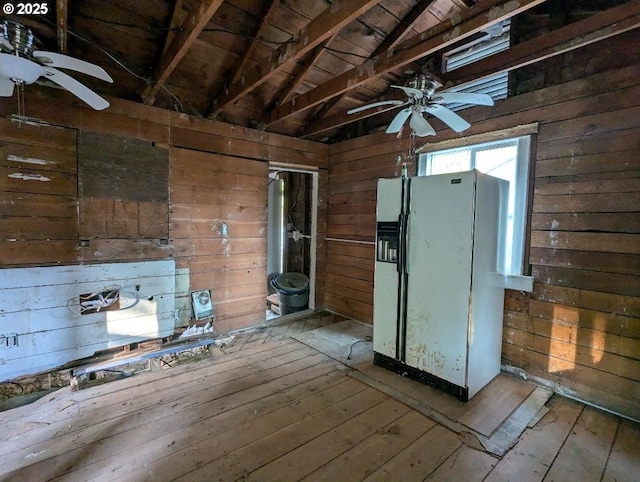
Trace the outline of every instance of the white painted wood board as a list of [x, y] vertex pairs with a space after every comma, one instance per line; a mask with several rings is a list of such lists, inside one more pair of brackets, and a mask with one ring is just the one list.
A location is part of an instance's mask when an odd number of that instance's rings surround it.
[[[50, 370], [74, 360], [92, 355], [97, 351], [172, 334], [174, 330], [175, 290], [175, 260], [157, 260], [140, 262], [3, 269], [0, 273], [0, 335], [17, 335], [18, 346], [0, 346], [0, 381]], [[103, 291], [111, 287], [119, 287], [121, 309], [80, 315], [79, 294]]]

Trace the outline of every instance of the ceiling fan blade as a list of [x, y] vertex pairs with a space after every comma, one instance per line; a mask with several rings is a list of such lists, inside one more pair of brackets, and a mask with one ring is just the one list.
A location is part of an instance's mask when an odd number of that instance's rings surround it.
[[420, 90], [415, 88], [403, 86], [394, 85], [390, 85], [390, 87], [397, 88], [403, 90], [407, 96], [412, 97], [416, 98], [414, 99], [419, 99], [423, 97], [423, 92]]
[[388, 134], [401, 132], [400, 131], [405, 122], [411, 113], [411, 109], [407, 108], [403, 109], [397, 114], [389, 125], [385, 132]]
[[372, 108], [385, 105], [402, 105], [406, 103], [406, 102], [399, 100], [389, 100], [387, 101], [382, 101], [376, 102], [348, 110], [346, 114], [352, 114], [356, 113]]
[[47, 67], [54, 67], [72, 70], [86, 74], [110, 83], [114, 80], [109, 76], [105, 70], [94, 64], [62, 54], [44, 51], [35, 51], [32, 56]]
[[455, 131], [460, 133], [470, 127], [469, 123], [457, 114], [445, 107], [439, 104], [431, 104], [426, 107], [426, 111], [433, 115], [441, 120]]
[[11, 97], [13, 94], [14, 87], [15, 85], [10, 79], [0, 76], [0, 97]]
[[54, 82], [63, 87], [95, 109], [98, 110], [103, 110], [111, 105], [107, 101], [79, 82], [66, 74], [53, 68], [46, 68], [46, 78]]
[[432, 98], [433, 102], [452, 103], [458, 103], [480, 105], [493, 106], [495, 101], [487, 94], [470, 93], [460, 92], [442, 92], [444, 93], [435, 94]]
[[0, 76], [10, 79], [15, 79], [23, 82], [27, 84], [31, 84], [37, 80], [40, 76], [45, 75], [45, 69], [39, 64], [30, 60], [15, 55], [4, 53], [0, 53]]
[[418, 137], [423, 137], [431, 135], [437, 135], [434, 129], [422, 115], [418, 110], [414, 110], [411, 116], [410, 123], [410, 127], [415, 133]]

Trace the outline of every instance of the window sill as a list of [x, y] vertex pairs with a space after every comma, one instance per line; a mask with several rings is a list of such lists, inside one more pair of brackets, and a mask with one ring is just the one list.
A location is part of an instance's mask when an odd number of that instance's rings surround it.
[[498, 273], [492, 273], [492, 285], [519, 291], [532, 292], [533, 290], [533, 277], [529, 276], [521, 275]]

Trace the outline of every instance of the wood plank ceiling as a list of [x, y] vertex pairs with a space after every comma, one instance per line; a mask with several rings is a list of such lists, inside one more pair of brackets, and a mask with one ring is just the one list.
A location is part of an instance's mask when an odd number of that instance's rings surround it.
[[[31, 27], [47, 50], [59, 51], [103, 66], [115, 80], [111, 86], [87, 78], [82, 81], [99, 93], [239, 125], [329, 142], [352, 135], [358, 120], [384, 111], [383, 107], [347, 117], [346, 110], [381, 98], [400, 97], [389, 85], [406, 83], [407, 77], [419, 71], [443, 79], [434, 66], [442, 50], [477, 35], [490, 26], [528, 11], [546, 7], [545, 0], [139, 0], [84, 0], [80, 2], [58, 0], [46, 16], [6, 16]], [[552, 45], [541, 46], [538, 38], [519, 46], [519, 55], [503, 56], [445, 77], [449, 85], [502, 70], [511, 70], [554, 54]], [[549, 0], [553, 4], [599, 10], [620, 2], [593, 0], [584, 2]], [[595, 26], [587, 25], [583, 30], [559, 32], [552, 40], [557, 43], [572, 43], [578, 35], [593, 33]], [[626, 14], [626, 28], [637, 27], [637, 11]]]

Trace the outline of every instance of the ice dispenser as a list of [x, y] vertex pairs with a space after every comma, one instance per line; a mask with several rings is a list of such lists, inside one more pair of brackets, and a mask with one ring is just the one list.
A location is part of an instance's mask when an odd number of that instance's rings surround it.
[[377, 222], [377, 244], [376, 248], [377, 252], [376, 260], [382, 262], [397, 263], [398, 257], [399, 233], [399, 222]]

